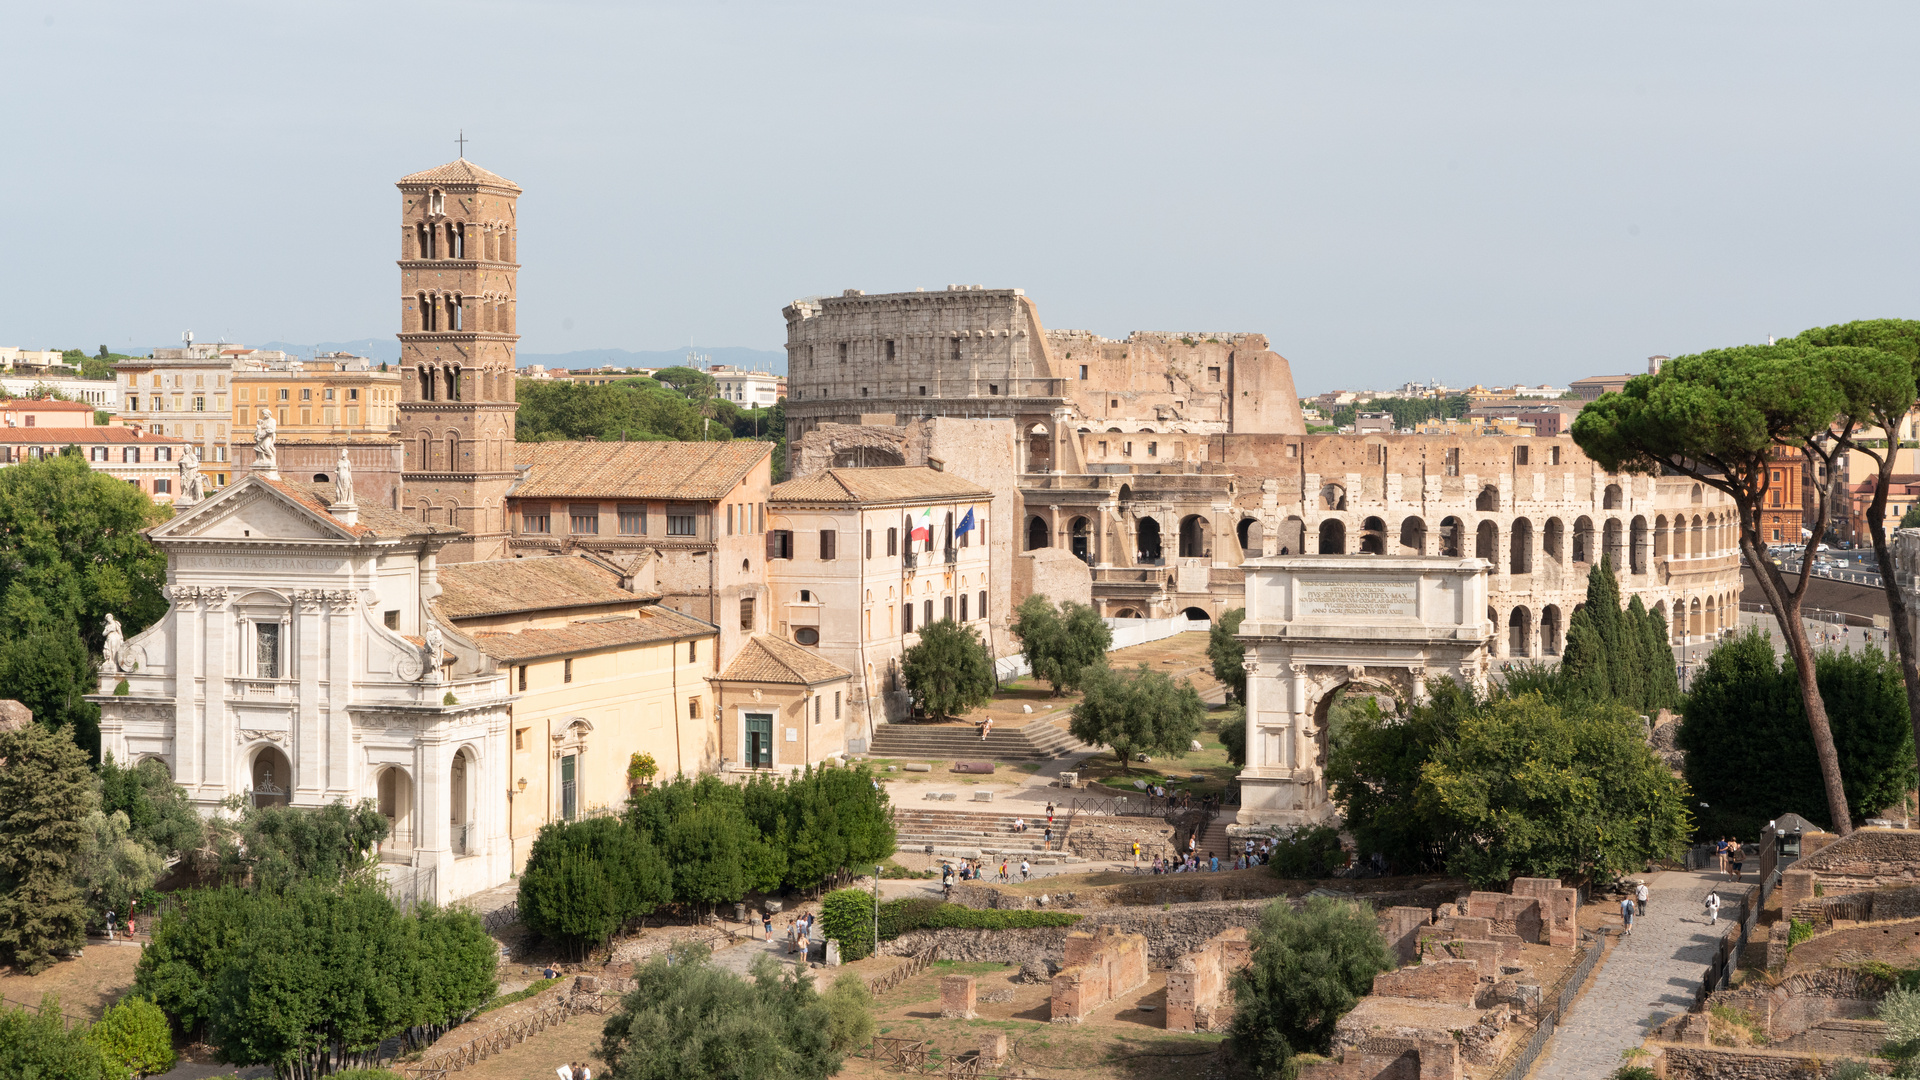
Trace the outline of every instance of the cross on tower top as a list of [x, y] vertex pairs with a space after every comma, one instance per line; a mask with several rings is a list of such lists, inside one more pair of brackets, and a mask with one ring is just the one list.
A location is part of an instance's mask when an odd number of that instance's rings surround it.
[[464, 139], [464, 130], [460, 128], [459, 136], [456, 140], [459, 147], [459, 157], [464, 160], [464, 145], [467, 140]]

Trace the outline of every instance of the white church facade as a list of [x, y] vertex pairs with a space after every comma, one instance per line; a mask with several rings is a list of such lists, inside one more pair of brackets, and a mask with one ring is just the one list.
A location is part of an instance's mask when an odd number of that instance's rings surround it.
[[383, 508], [354, 506], [350, 484], [317, 486], [287, 482], [270, 473], [252, 473], [148, 532], [167, 557], [168, 612], [154, 625], [122, 643], [111, 623], [99, 694], [103, 749], [124, 763], [159, 758], [203, 813], [214, 814], [229, 797], [302, 806], [374, 799], [392, 827], [381, 863], [420, 897], [445, 902], [510, 880], [508, 729], [512, 702], [507, 672], [462, 634], [435, 619], [436, 553], [463, 532]]

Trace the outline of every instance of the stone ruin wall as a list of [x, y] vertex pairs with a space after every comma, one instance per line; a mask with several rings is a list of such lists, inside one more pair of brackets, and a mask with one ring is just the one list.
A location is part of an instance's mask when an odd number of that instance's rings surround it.
[[1069, 932], [1064, 941], [1064, 967], [1053, 977], [1050, 1016], [1053, 1023], [1078, 1023], [1095, 1010], [1144, 985], [1148, 978], [1148, 951], [1146, 938], [1142, 935], [1122, 932], [1109, 927], [1094, 932]]
[[1165, 1027], [1173, 1031], [1225, 1031], [1231, 1022], [1233, 999], [1231, 989], [1233, 975], [1251, 963], [1251, 946], [1248, 928], [1233, 927], [1214, 936], [1201, 948], [1178, 957], [1168, 972], [1166, 986]]

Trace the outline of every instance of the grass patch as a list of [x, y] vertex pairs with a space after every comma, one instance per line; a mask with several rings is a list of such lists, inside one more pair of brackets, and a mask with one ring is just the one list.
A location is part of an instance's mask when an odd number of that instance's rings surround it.
[[947, 974], [962, 975], [974, 975], [1002, 973], [1016, 966], [995, 962], [970, 962], [939, 960], [931, 965]]
[[547, 979], [541, 979], [518, 991], [494, 997], [476, 1012], [476, 1016], [537, 995], [542, 992], [563, 981], [566, 976]]

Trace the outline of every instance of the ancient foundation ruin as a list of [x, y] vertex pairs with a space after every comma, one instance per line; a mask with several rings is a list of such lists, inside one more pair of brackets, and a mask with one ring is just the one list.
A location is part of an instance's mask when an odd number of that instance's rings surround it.
[[1251, 963], [1251, 948], [1248, 928], [1235, 926], [1213, 937], [1202, 948], [1178, 957], [1167, 974], [1165, 1017], [1168, 1031], [1225, 1031], [1232, 1014], [1231, 976]]
[[1051, 1019], [1053, 1023], [1078, 1023], [1091, 1013], [1116, 998], [1145, 984], [1148, 977], [1148, 949], [1146, 936], [1103, 929], [1096, 933], [1077, 932], [1067, 935], [1064, 945], [1065, 966], [1053, 977], [1051, 1001]]

